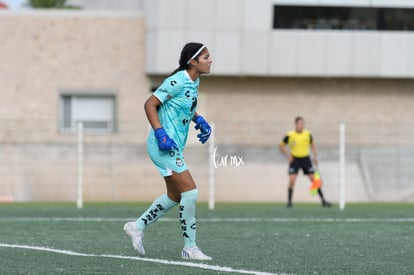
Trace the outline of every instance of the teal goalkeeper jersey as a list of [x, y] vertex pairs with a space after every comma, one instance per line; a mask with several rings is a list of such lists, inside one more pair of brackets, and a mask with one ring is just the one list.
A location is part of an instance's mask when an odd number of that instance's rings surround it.
[[[161, 123], [170, 138], [174, 140], [181, 151], [183, 151], [186, 143], [190, 124], [196, 111], [198, 97], [199, 77], [194, 82], [185, 70], [178, 72], [164, 80], [160, 87], [153, 94], [160, 100], [161, 104], [158, 111], [158, 115]], [[151, 129], [148, 142], [153, 144], [157, 144], [157, 140], [154, 134], [154, 130]]]

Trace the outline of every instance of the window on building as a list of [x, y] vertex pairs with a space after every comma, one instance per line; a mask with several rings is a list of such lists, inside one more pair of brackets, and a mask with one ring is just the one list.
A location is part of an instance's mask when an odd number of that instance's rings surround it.
[[60, 126], [62, 132], [76, 132], [78, 122], [82, 122], [85, 133], [110, 133], [115, 132], [115, 108], [116, 98], [112, 95], [61, 95]]
[[298, 6], [274, 5], [274, 12], [273, 29], [325, 29], [348, 30], [371, 30], [394, 31], [414, 31], [414, 9], [405, 8], [384, 8], [362, 7], [348, 7], [308, 6]]

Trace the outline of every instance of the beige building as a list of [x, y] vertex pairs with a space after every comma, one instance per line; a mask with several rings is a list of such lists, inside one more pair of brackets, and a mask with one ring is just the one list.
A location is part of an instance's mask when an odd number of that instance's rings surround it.
[[[254, 20], [258, 16], [251, 9], [252, 1], [242, 1], [239, 20], [244, 20], [242, 24], [224, 22], [224, 30], [209, 27], [208, 12], [223, 11], [231, 8], [223, 1], [213, 1], [198, 23], [175, 21], [171, 14], [165, 14], [170, 2], [165, 0], [148, 2], [144, 12], [44, 11], [6, 12], [0, 14], [0, 155], [0, 199], [5, 200], [27, 201], [36, 200], [75, 200], [78, 171], [77, 138], [77, 122], [84, 121], [84, 154], [83, 167], [84, 199], [92, 201], [149, 201], [164, 190], [162, 179], [146, 155], [145, 144], [149, 127], [142, 106], [152, 87], [157, 86], [164, 77], [175, 68], [181, 46], [189, 40], [205, 41], [213, 56], [213, 75], [202, 77], [198, 111], [215, 124], [216, 162], [226, 156], [243, 158], [239, 167], [230, 162], [214, 170], [216, 200], [221, 201], [247, 201], [284, 202], [286, 196], [287, 164], [277, 150], [277, 146], [286, 131], [292, 127], [295, 115], [304, 115], [320, 149], [321, 167], [328, 198], [337, 201], [339, 197], [338, 155], [339, 123], [345, 122], [347, 127], [347, 201], [385, 200], [414, 200], [411, 174], [414, 130], [410, 130], [414, 116], [413, 79], [404, 71], [387, 69], [394, 75], [372, 74], [373, 68], [358, 61], [349, 71], [337, 70], [344, 61], [342, 57], [335, 63], [329, 63], [337, 74], [324, 70], [309, 74], [314, 68], [301, 64], [312, 61], [309, 56], [313, 54], [302, 47], [296, 69], [277, 66], [278, 60], [290, 64], [275, 47], [262, 50], [259, 42], [282, 39], [287, 34], [261, 30], [269, 19]], [[198, 144], [192, 131], [186, 153], [189, 166], [200, 188], [201, 200], [207, 201], [211, 159], [209, 147]], [[295, 194], [295, 200], [316, 201], [309, 194], [306, 178], [301, 178]], [[192, 4], [178, 17], [196, 20], [187, 14], [197, 7]], [[303, 36], [313, 41], [311, 33], [288, 33]], [[263, 1], [272, 9], [273, 1]], [[259, 13], [267, 7], [259, 5]], [[239, 31], [238, 26], [249, 26]], [[316, 66], [326, 67], [327, 62]], [[327, 34], [328, 39], [337, 34]]]
[[[92, 148], [91, 159], [85, 158], [85, 199], [110, 200], [111, 196], [100, 184], [109, 184], [110, 179], [105, 176], [109, 166], [100, 164], [111, 161], [104, 157], [95, 162], [102, 150], [110, 150], [109, 144], [118, 144], [130, 154], [142, 154], [144, 141], [148, 130], [142, 106], [149, 93], [150, 84], [144, 71], [145, 20], [143, 14], [85, 12], [85, 13], [49, 11], [38, 11], [34, 12], [9, 12], [0, 14], [0, 35], [2, 39], [0, 47], [1, 88], [0, 97], [2, 104], [0, 112], [0, 138], [3, 151], [1, 155], [2, 186], [0, 195], [18, 200], [68, 200], [74, 198], [76, 182], [76, 121], [85, 121], [85, 143], [94, 145], [84, 147], [88, 156], [88, 148]], [[138, 180], [140, 174], [146, 171], [140, 171], [121, 181], [128, 186]], [[126, 169], [130, 164], [134, 172], [140, 165], [128, 163], [120, 165], [112, 165], [113, 169]], [[123, 190], [127, 199], [136, 199], [128, 190]], [[113, 178], [117, 172], [112, 170]]]

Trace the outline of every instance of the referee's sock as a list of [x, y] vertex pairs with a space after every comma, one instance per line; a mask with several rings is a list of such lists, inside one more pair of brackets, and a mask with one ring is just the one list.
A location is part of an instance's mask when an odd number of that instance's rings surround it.
[[178, 205], [178, 203], [170, 199], [167, 195], [168, 194], [164, 194], [157, 198], [152, 204], [141, 216], [136, 222], [136, 226], [138, 230], [144, 231], [145, 227], [153, 223], [163, 216], [172, 208], [177, 205]]
[[318, 188], [318, 194], [320, 197], [322, 202], [325, 202], [325, 199], [323, 194], [321, 188]]
[[288, 203], [291, 203], [293, 195], [293, 188], [288, 188]]

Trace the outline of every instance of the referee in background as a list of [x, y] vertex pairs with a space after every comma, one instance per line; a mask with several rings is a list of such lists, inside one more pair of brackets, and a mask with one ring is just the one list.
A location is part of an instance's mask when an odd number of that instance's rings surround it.
[[[317, 152], [316, 147], [312, 135], [310, 131], [304, 128], [305, 124], [304, 118], [299, 116], [295, 118], [295, 130], [287, 132], [279, 146], [280, 150], [287, 158], [289, 162], [289, 176], [288, 199], [287, 207], [289, 208], [293, 207], [292, 202], [293, 190], [299, 170], [302, 169], [305, 175], [308, 175], [312, 183], [314, 176], [314, 170], [310, 156], [310, 149], [312, 150], [313, 158], [315, 164], [318, 165]], [[333, 205], [326, 201], [323, 195], [321, 188], [319, 188], [318, 193], [321, 199], [322, 207], [330, 207]]]

